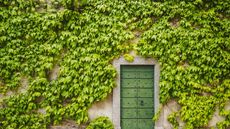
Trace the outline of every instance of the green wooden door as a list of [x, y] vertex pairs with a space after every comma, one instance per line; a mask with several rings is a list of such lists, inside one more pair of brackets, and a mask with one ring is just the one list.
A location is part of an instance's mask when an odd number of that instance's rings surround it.
[[154, 113], [154, 66], [152, 65], [122, 65], [121, 68], [121, 121], [121, 128], [124, 129], [152, 129], [154, 128], [154, 124], [152, 120]]

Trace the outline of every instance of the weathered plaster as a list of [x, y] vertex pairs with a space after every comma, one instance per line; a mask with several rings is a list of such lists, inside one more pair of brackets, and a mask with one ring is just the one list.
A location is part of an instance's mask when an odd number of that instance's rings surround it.
[[28, 78], [24, 77], [22, 77], [21, 80], [21, 87], [19, 87], [18, 92], [21, 93], [26, 93], [28, 89], [29, 83], [29, 82]]
[[[156, 122], [156, 129], [173, 129], [173, 127], [169, 121], [167, 119], [168, 117], [171, 113], [179, 111], [181, 107], [180, 106], [176, 101], [172, 100], [170, 101], [165, 105], [161, 108], [163, 109], [161, 110], [159, 119]], [[182, 129], [183, 125], [184, 127], [184, 122], [180, 120], [180, 118], [177, 119], [179, 123], [179, 129]]]
[[211, 127], [216, 127], [216, 125], [219, 121], [220, 122], [224, 120], [224, 117], [219, 115], [219, 110], [217, 107], [216, 110], [213, 115], [212, 119], [209, 121], [208, 126]]
[[49, 127], [49, 129], [85, 129], [86, 127], [86, 125], [77, 125], [75, 121], [71, 120], [64, 120], [60, 125], [52, 126]]
[[7, 94], [0, 94], [0, 104], [2, 100], [10, 97], [14, 95], [22, 94], [27, 92], [29, 84], [29, 82], [28, 78], [24, 77], [21, 77], [20, 81], [20, 85], [17, 90], [9, 90], [5, 93]]
[[56, 64], [50, 72], [49, 75], [49, 77], [48, 77], [50, 81], [55, 80], [57, 79], [59, 71], [60, 71], [60, 67], [57, 65]]
[[90, 109], [89, 108], [88, 113], [90, 121], [100, 116], [106, 116], [110, 118], [112, 121], [112, 94], [110, 94], [110, 96], [109, 94], [105, 100], [94, 103]]
[[226, 110], [230, 110], [230, 101], [227, 101], [227, 102], [224, 108]]

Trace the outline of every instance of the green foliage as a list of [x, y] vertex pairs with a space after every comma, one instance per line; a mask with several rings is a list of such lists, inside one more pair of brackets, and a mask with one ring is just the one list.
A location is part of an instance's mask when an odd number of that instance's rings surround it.
[[[230, 112], [224, 108], [230, 97], [230, 53], [229, 55], [230, 47], [229, 29], [230, 23], [229, 17], [230, 11], [230, 5], [229, 1], [225, 0], [210, 1], [206, 0], [192, 1], [174, 1], [170, 0], [166, 1], [123, 0], [52, 0], [48, 1], [44, 0], [0, 0], [0, 93], [4, 94], [10, 91], [17, 91], [17, 88], [21, 86], [21, 80], [25, 77], [29, 79], [29, 84], [28, 91], [22, 94], [18, 94], [0, 100], [1, 104], [0, 109], [0, 124], [2, 128], [26, 128], [35, 129], [46, 128], [50, 125], [59, 123], [64, 119], [72, 119], [79, 123], [84, 123], [88, 121], [88, 109], [94, 102], [102, 100], [111, 92], [115, 85], [116, 72], [111, 63], [112, 60], [128, 52], [133, 49], [132, 44], [126, 43], [135, 37], [133, 31], [139, 31], [143, 32], [140, 41], [136, 44], [135, 49], [140, 55], [157, 59], [161, 66], [160, 91], [160, 103], [165, 104], [171, 99], [177, 100], [182, 107], [175, 115], [170, 115], [169, 120], [175, 127], [178, 126], [177, 117], [181, 118], [186, 124], [186, 128], [199, 128], [206, 127], [216, 108], [220, 108], [220, 113], [226, 119], [217, 124], [218, 128], [228, 128], [230, 125]], [[57, 79], [53, 80], [49, 76], [55, 65], [60, 67]], [[45, 113], [38, 112], [42, 109], [45, 110]]]
[[133, 62], [134, 61], [134, 57], [133, 56], [129, 54], [125, 54], [124, 56], [125, 60], [129, 62]]
[[67, 8], [73, 10], [75, 10], [80, 8], [83, 8], [81, 7], [86, 5], [88, 0], [62, 0], [62, 5]]
[[197, 96], [196, 95], [192, 96], [187, 97], [187, 99], [183, 100], [181, 100], [178, 102], [182, 104], [180, 105], [183, 105], [181, 110], [180, 113], [183, 121], [187, 122], [187, 127], [194, 128], [205, 126], [207, 126], [209, 121], [211, 118], [215, 110], [215, 106], [217, 101], [215, 99], [217, 98], [210, 96]]
[[89, 126], [88, 125], [86, 129], [114, 129], [113, 123], [110, 121], [108, 117], [99, 117], [97, 118], [90, 123]]
[[152, 119], [154, 122], [158, 120], [161, 114], [161, 112], [163, 108], [163, 107], [164, 106], [160, 105], [157, 112], [155, 114]]
[[[162, 11], [164, 11], [164, 16], [160, 18], [158, 17], [156, 22], [146, 31], [143, 34], [140, 42], [137, 46], [137, 50], [139, 54], [148, 57], [153, 57], [157, 59], [161, 65], [160, 96], [161, 103], [166, 103], [172, 98], [176, 99], [182, 107], [179, 113], [180, 118], [186, 123], [185, 128], [199, 128], [207, 126], [208, 122], [212, 117], [215, 110], [219, 103], [223, 103], [223, 99], [229, 102], [229, 98], [226, 92], [228, 89], [229, 81], [222, 87], [223, 83], [229, 80], [230, 71], [229, 36], [229, 12], [228, 5], [224, 2], [217, 1], [215, 2], [206, 1], [201, 3], [180, 1], [176, 3], [171, 1], [163, 2]], [[173, 114], [169, 116], [169, 120], [175, 127], [179, 126], [176, 120], [176, 116]], [[225, 128], [229, 127], [229, 120], [226, 119], [224, 122], [220, 122], [221, 127]]]
[[179, 113], [175, 112], [171, 114], [170, 114], [167, 119], [170, 123], [172, 123], [174, 129], [178, 129], [179, 128], [179, 124], [176, 118], [177, 118], [178, 114]]

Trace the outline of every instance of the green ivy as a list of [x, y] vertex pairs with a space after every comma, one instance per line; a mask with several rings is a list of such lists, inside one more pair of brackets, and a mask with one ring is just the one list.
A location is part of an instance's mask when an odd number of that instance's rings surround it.
[[133, 62], [134, 61], [134, 57], [133, 56], [129, 54], [125, 54], [124, 56], [125, 60], [127, 60], [129, 62]]
[[89, 126], [86, 127], [86, 129], [114, 129], [113, 123], [110, 121], [108, 117], [99, 117], [97, 118], [90, 123]]
[[[230, 88], [230, 38], [229, 33], [230, 19], [230, 2], [226, 0], [211, 1], [207, 0], [170, 0], [166, 1], [160, 0], [153, 1], [139, 0], [49, 0], [0, 0], [0, 93], [4, 96], [10, 91], [17, 92], [23, 78], [29, 79], [28, 92], [14, 95], [0, 100], [0, 126], [7, 129], [14, 128], [42, 129], [54, 124], [58, 124], [65, 119], [73, 119], [79, 124], [88, 122], [88, 109], [95, 102], [105, 99], [115, 86], [116, 71], [111, 64], [112, 60], [134, 49], [143, 57], [149, 57], [157, 59], [161, 66], [160, 89], [160, 103], [165, 104], [171, 99], [175, 100], [182, 106], [179, 111], [170, 115], [168, 119], [176, 129], [178, 127], [177, 116], [185, 122], [185, 128], [199, 128], [206, 127], [217, 107], [220, 109], [220, 113], [225, 119], [217, 124], [218, 128], [228, 128], [230, 124], [230, 112], [224, 108], [229, 99]], [[57, 79], [53, 80], [49, 77], [52, 70], [56, 65], [60, 68]], [[140, 40], [134, 48], [129, 41], [140, 36]], [[127, 60], [133, 61], [131, 57], [126, 55]], [[38, 112], [43, 109], [46, 113]], [[141, 36], [134, 33], [141, 32]]]

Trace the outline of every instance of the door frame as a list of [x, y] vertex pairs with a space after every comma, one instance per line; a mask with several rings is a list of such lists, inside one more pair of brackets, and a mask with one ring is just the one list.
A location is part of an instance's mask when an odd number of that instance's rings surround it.
[[[116, 87], [113, 90], [113, 103], [112, 108], [113, 106], [112, 116], [113, 122], [115, 129], [121, 129], [120, 120], [120, 71], [120, 66], [123, 65], [153, 65], [154, 67], [154, 113], [156, 114], [158, 110], [159, 106], [159, 87], [160, 71], [160, 67], [159, 63], [155, 60], [151, 58], [144, 58], [139, 56], [135, 56], [133, 62], [129, 62], [125, 60], [123, 56], [113, 61], [113, 65], [116, 69], [117, 73], [116, 83]], [[156, 128], [156, 121], [154, 125]]]

